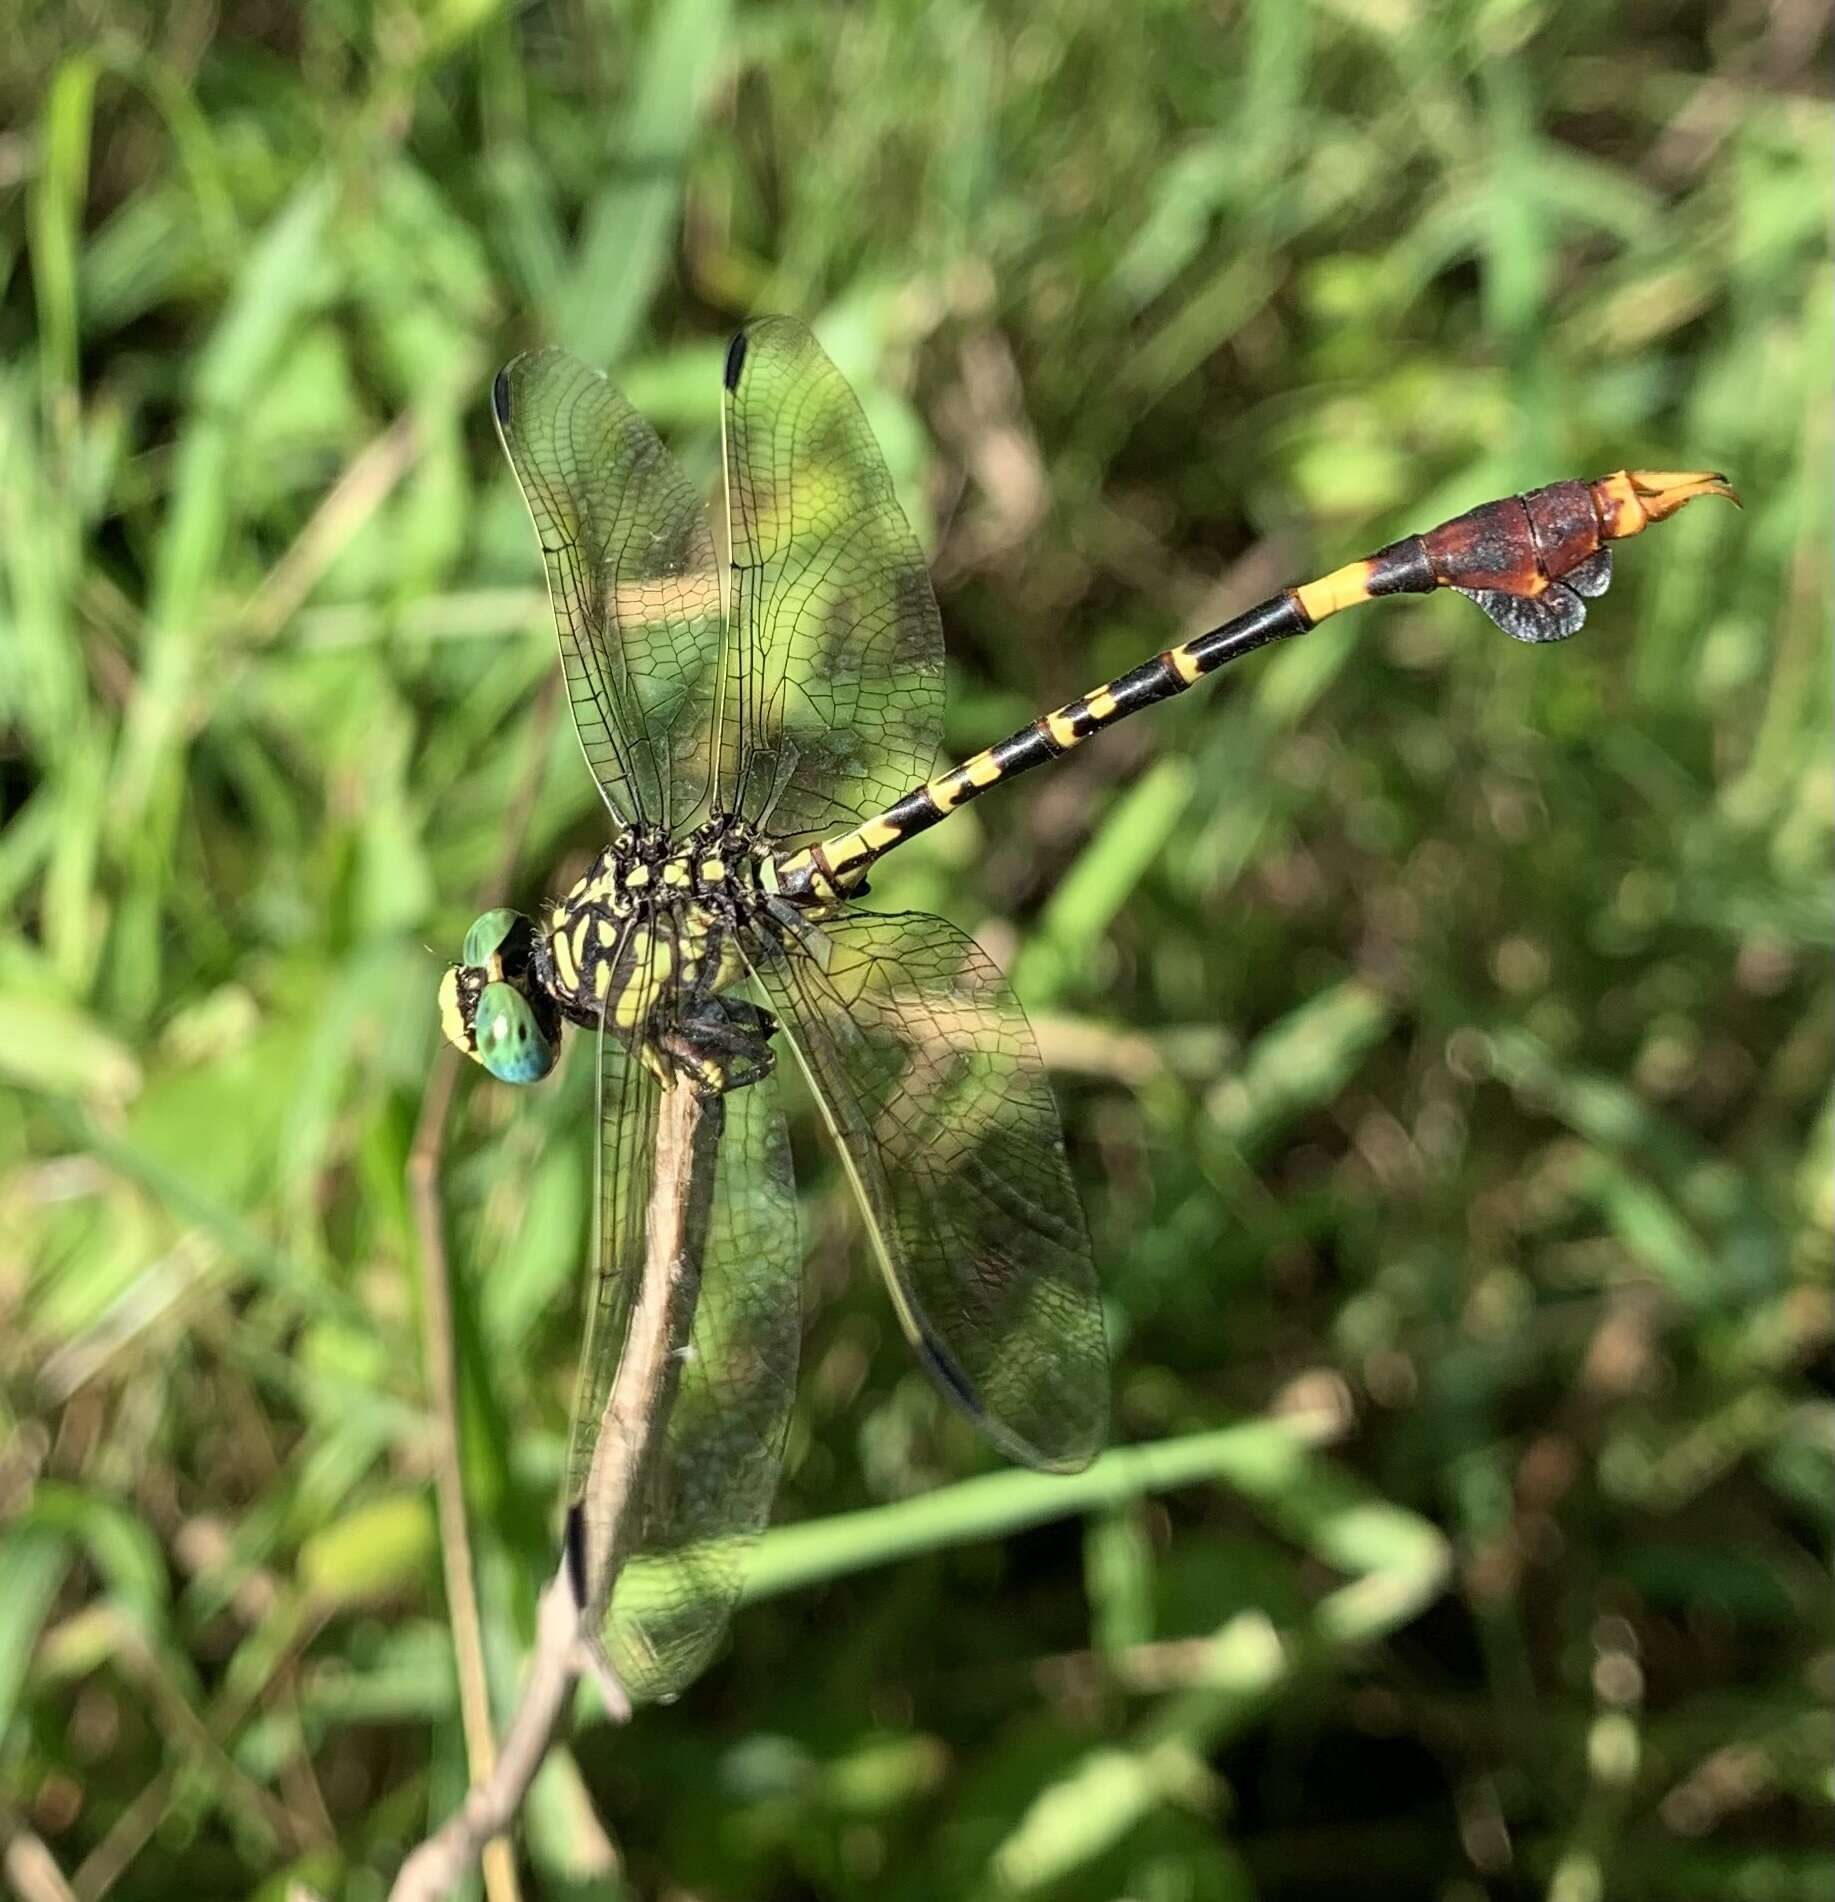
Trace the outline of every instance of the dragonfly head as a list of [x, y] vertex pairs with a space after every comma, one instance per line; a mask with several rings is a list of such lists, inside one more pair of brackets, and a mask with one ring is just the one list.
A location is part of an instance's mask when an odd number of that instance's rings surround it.
[[532, 966], [535, 936], [530, 918], [507, 908], [496, 908], [481, 915], [466, 933], [461, 962], [447, 968], [439, 992], [442, 1031], [450, 1042], [504, 1082], [535, 1082], [552, 1070], [560, 1044], [560, 1017], [552, 1001], [534, 981]]

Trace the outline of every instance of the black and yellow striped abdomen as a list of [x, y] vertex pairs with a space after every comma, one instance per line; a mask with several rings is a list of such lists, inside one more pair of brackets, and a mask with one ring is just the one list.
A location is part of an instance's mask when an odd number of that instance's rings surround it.
[[1294, 593], [1288, 591], [1194, 642], [1169, 649], [1084, 695], [1042, 715], [1014, 733], [921, 786], [852, 832], [809, 849], [782, 864], [779, 875], [790, 892], [806, 873], [816, 897], [839, 896], [856, 887], [869, 864], [895, 844], [930, 827], [989, 788], [1071, 750], [1111, 724], [1180, 693], [1232, 658], [1312, 626]]
[[1049, 713], [913, 790], [857, 828], [782, 858], [774, 868], [778, 888], [796, 902], [827, 901], [858, 890], [873, 861], [995, 785], [1073, 749], [1107, 726], [1187, 689], [1226, 663], [1273, 641], [1304, 633], [1328, 617], [1378, 597], [1454, 587], [1469, 595], [1512, 637], [1534, 643], [1567, 638], [1584, 619], [1584, 598], [1603, 592], [1611, 576], [1609, 541], [1631, 537], [1701, 494], [1733, 495], [1723, 477], [1707, 472], [1622, 471], [1591, 481], [1570, 480], [1491, 503], [1276, 595], [1196, 639], [1168, 650]]

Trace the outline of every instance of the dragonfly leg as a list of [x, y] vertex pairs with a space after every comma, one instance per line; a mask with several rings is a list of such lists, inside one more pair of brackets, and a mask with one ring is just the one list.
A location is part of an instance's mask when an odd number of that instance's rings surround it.
[[657, 1044], [678, 1075], [683, 1076], [700, 1095], [713, 1096], [757, 1082], [775, 1068], [775, 1054], [768, 1041], [777, 1028], [775, 1016], [754, 1004], [715, 996], [699, 998], [686, 995], [675, 1022], [656, 1032]]

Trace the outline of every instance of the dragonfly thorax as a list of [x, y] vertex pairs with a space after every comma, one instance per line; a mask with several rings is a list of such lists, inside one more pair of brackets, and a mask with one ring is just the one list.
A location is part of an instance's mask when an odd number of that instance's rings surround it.
[[585, 1026], [604, 1023], [635, 1043], [642, 1040], [654, 1021], [678, 1015], [683, 999], [708, 999], [738, 982], [746, 972], [739, 941], [766, 895], [760, 877], [767, 856], [749, 824], [732, 816], [715, 817], [681, 840], [657, 826], [630, 827], [617, 836], [566, 894], [546, 907], [539, 923], [535, 973], [563, 1015]]

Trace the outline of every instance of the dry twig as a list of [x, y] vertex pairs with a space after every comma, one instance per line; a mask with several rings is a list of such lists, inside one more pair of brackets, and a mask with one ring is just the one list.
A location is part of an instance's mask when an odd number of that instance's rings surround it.
[[681, 1085], [666, 1091], [659, 1119], [645, 1265], [586, 1485], [585, 1606], [578, 1604], [565, 1561], [543, 1591], [530, 1663], [518, 1704], [493, 1767], [473, 1787], [458, 1811], [406, 1859], [391, 1891], [391, 1902], [433, 1902], [450, 1894], [486, 1845], [508, 1830], [562, 1720], [575, 1682], [583, 1670], [599, 1677], [614, 1717], [628, 1717], [629, 1706], [600, 1649], [599, 1629], [625, 1550], [632, 1510], [667, 1413], [692, 1322], [724, 1116], [722, 1104]]

